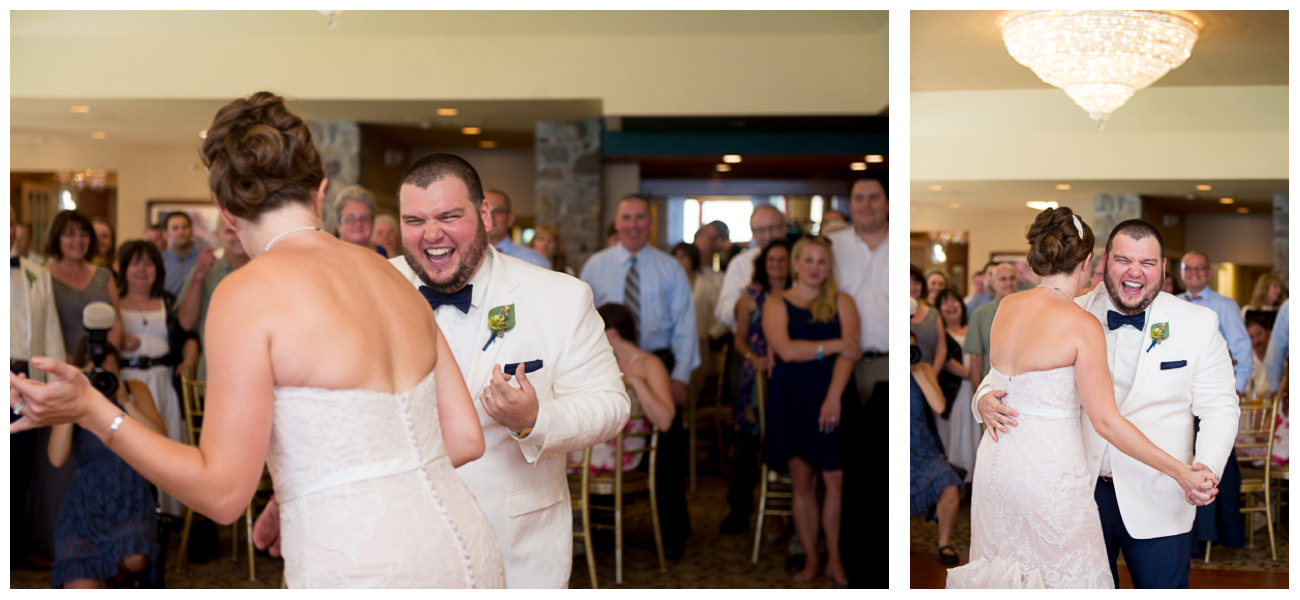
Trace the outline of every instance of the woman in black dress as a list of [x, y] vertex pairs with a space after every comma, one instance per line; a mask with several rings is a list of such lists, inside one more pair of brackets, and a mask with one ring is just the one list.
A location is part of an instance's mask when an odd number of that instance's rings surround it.
[[[795, 582], [812, 581], [818, 574], [820, 564], [817, 549], [819, 523], [825, 529], [828, 555], [824, 573], [842, 585], [848, 584], [839, 553], [842, 478], [840, 426], [842, 406], [857, 402], [855, 385], [851, 383], [853, 365], [862, 353], [858, 345], [860, 321], [852, 297], [838, 291], [830, 245], [824, 238], [803, 238], [794, 245], [792, 269], [796, 279], [791, 289], [773, 289], [764, 307], [763, 330], [776, 358], [768, 402], [766, 437], [763, 452], [766, 463], [789, 467], [794, 486], [794, 524], [807, 555], [804, 569], [795, 575]], [[826, 487], [825, 501], [820, 508], [816, 502], [817, 479], [819, 472]]]

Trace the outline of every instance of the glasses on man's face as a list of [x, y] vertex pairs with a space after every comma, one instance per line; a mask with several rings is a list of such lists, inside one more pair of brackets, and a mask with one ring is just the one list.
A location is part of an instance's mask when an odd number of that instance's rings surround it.
[[777, 234], [784, 234], [786, 230], [786, 225], [774, 225], [764, 228], [760, 227], [753, 230], [752, 232], [756, 234], [760, 233]]
[[1184, 272], [1205, 272], [1209, 270], [1208, 265], [1201, 265], [1199, 266], [1184, 266], [1183, 269]]
[[355, 216], [349, 215], [347, 216], [340, 217], [339, 221], [341, 224], [370, 223], [373, 221], [373, 217], [369, 216]]

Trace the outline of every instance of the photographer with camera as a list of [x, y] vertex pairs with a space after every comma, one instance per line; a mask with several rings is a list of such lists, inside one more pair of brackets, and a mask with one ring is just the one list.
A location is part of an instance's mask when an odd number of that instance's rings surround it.
[[[924, 405], [928, 403], [936, 415], [943, 412], [946, 402], [930, 363], [923, 361], [922, 350], [917, 344], [916, 333], [911, 333], [910, 461], [910, 512], [914, 516], [927, 512], [934, 505], [939, 528], [938, 543], [938, 556], [943, 565], [956, 565], [959, 561], [958, 553], [948, 543], [959, 505], [961, 480], [941, 452], [925, 421]], [[912, 311], [917, 311], [917, 301], [912, 299]]]
[[[123, 583], [131, 576], [145, 572], [151, 562], [161, 560], [156, 522], [155, 501], [150, 484], [91, 433], [71, 423], [52, 426], [47, 450], [50, 464], [60, 468], [71, 456], [77, 467], [71, 485], [59, 509], [55, 530], [55, 556], [51, 581], [52, 588], [103, 588], [110, 582]], [[142, 382], [131, 380], [120, 383], [115, 372], [116, 350], [107, 343], [107, 335], [115, 320], [114, 311], [107, 303], [97, 302], [86, 306], [83, 319], [88, 335], [78, 349], [74, 363], [89, 366], [86, 372], [92, 386], [128, 415], [155, 432], [165, 431], [148, 389]], [[144, 587], [161, 587], [162, 581], [144, 581]]]

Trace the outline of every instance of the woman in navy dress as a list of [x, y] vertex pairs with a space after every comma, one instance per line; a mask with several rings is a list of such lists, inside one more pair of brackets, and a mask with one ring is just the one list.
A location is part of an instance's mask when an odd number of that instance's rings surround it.
[[[72, 424], [52, 426], [47, 450], [50, 462], [59, 468], [71, 457], [78, 467], [59, 511], [55, 531], [55, 555], [51, 580], [51, 588], [99, 588], [145, 571], [152, 563], [161, 561], [161, 546], [157, 537], [156, 502], [149, 483], [94, 435]], [[147, 386], [140, 381], [122, 381], [112, 401], [119, 409], [157, 433], [166, 433]], [[87, 344], [82, 343], [77, 362], [85, 362]], [[146, 581], [146, 587], [162, 587], [162, 581]]]
[[[764, 306], [763, 329], [776, 358], [768, 402], [767, 426], [763, 452], [766, 463], [789, 467], [794, 486], [794, 524], [807, 556], [804, 569], [795, 575], [795, 582], [812, 581], [820, 570], [817, 541], [820, 525], [824, 525], [828, 555], [824, 573], [843, 586], [847, 582], [839, 552], [842, 479], [840, 421], [844, 405], [858, 402], [855, 385], [851, 382], [853, 365], [860, 356], [859, 319], [852, 297], [838, 291], [830, 245], [824, 238], [802, 238], [793, 248], [794, 286], [787, 290], [773, 289]], [[822, 507], [817, 506], [817, 480], [819, 473], [827, 489]]]

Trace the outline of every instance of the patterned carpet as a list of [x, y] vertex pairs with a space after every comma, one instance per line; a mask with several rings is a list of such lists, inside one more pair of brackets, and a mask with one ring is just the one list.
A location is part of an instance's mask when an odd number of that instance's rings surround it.
[[[1207, 565], [1200, 556], [1192, 561], [1192, 569], [1210, 569], [1283, 572], [1288, 570], [1289, 552], [1289, 523], [1284, 521], [1280, 530], [1275, 532], [1278, 560], [1272, 560], [1267, 533], [1261, 522], [1261, 529], [1255, 534], [1255, 548], [1247, 547], [1233, 549], [1215, 545], [1211, 551], [1211, 561]], [[922, 516], [911, 518], [911, 551], [925, 555], [937, 556], [938, 527], [935, 521], [924, 521]], [[951, 536], [951, 544], [965, 563], [969, 557], [970, 523], [970, 504], [964, 504], [959, 511]], [[1120, 563], [1124, 560], [1121, 554]]]
[[[726, 480], [720, 476], [700, 474], [698, 488], [689, 498], [693, 529], [683, 560], [669, 562], [666, 574], [659, 572], [654, 549], [654, 540], [648, 517], [625, 526], [624, 585], [615, 586], [615, 564], [612, 537], [595, 536], [599, 587], [646, 588], [837, 588], [830, 579], [822, 577], [810, 583], [795, 584], [786, 569], [786, 543], [763, 544], [758, 565], [750, 562], [754, 531], [732, 536], [720, 535], [718, 529], [728, 509], [726, 501]], [[182, 574], [173, 573], [171, 563], [165, 580], [168, 588], [280, 588], [283, 562], [259, 551], [255, 558], [258, 581], [249, 582], [246, 548], [241, 545], [239, 562], [230, 561], [231, 535], [229, 527], [219, 528], [219, 556], [205, 563], [193, 564]], [[11, 569], [10, 588], [49, 588], [50, 571], [34, 569]], [[585, 558], [575, 555], [570, 587], [589, 588], [590, 584]], [[180, 536], [172, 535], [169, 560], [174, 561]]]

